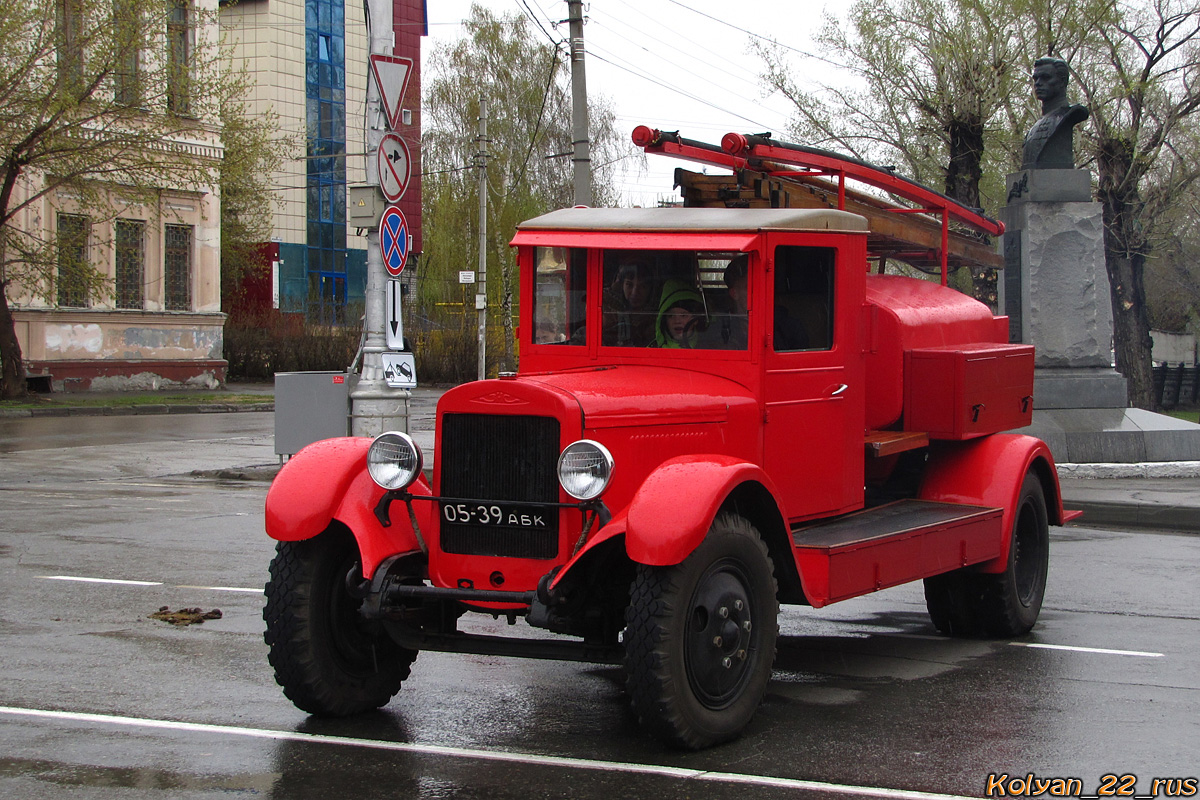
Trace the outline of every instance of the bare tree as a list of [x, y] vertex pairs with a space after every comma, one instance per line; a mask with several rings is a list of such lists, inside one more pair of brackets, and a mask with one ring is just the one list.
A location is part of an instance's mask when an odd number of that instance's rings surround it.
[[1105, 256], [1113, 310], [1116, 368], [1127, 380], [1130, 405], [1153, 408], [1150, 316], [1146, 298], [1145, 277], [1146, 262], [1168, 233], [1162, 226], [1170, 210], [1200, 178], [1200, 164], [1197, 160], [1197, 113], [1200, 109], [1200, 8], [1188, 0], [1154, 0], [1137, 6], [1121, 6], [1113, 25], [1098, 28], [1074, 71], [1093, 118], [1087, 142], [1098, 172], [1097, 198], [1103, 207]]
[[1159, 222], [1200, 175], [1195, 114], [1200, 102], [1200, 11], [1192, 0], [1015, 0], [859, 0], [851, 9], [846, 27], [830, 21], [822, 38], [833, 60], [842, 59], [854, 89], [825, 86], [809, 93], [798, 88], [779, 52], [764, 52], [767, 84], [796, 102], [797, 133], [875, 160], [895, 158], [918, 180], [928, 183], [941, 176], [948, 194], [966, 203], [995, 207], [1003, 201], [1002, 177], [1020, 166], [1020, 143], [1033, 118], [1027, 82], [1029, 67], [1038, 56], [1055, 55], [1067, 60], [1093, 119], [1081, 139], [1081, 160], [1094, 165], [1098, 176], [1097, 197], [1103, 207], [1105, 257], [1111, 288], [1117, 369], [1127, 378], [1131, 405], [1152, 407], [1151, 346], [1144, 280], [1145, 265], [1165, 231]]

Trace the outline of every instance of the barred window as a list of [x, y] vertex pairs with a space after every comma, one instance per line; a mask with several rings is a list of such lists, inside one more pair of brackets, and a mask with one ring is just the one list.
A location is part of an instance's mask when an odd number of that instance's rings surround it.
[[116, 307], [122, 309], [142, 309], [144, 305], [143, 300], [144, 241], [145, 222], [130, 220], [117, 220], [115, 233], [116, 265], [115, 273]]
[[192, 53], [191, 6], [189, 0], [171, 0], [167, 29], [167, 53], [168, 57], [167, 90], [167, 101], [168, 109], [179, 114], [188, 114], [190, 110], [190, 94], [188, 86], [190, 75]]
[[167, 224], [165, 228], [164, 257], [165, 305], [167, 310], [191, 311], [192, 234], [193, 226]]
[[56, 49], [59, 86], [72, 93], [76, 92], [82, 87], [84, 68], [83, 30], [84, 13], [82, 0], [56, 0]]
[[144, 23], [141, 10], [138, 6], [136, 0], [113, 0], [113, 14], [114, 45], [117, 63], [114, 78], [114, 99], [117, 104], [128, 106], [137, 106], [141, 101], [141, 49]]
[[88, 277], [90, 221], [87, 216], [58, 213], [57, 218], [57, 261], [58, 271], [56, 283], [57, 304], [62, 307], [85, 307], [89, 306]]

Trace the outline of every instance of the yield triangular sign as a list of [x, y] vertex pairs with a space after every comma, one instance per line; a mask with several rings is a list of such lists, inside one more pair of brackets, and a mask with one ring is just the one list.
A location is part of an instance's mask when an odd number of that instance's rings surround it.
[[381, 102], [391, 130], [399, 130], [402, 116], [402, 104], [414, 63], [413, 59], [404, 57], [372, 54], [370, 58], [371, 67], [381, 98]]

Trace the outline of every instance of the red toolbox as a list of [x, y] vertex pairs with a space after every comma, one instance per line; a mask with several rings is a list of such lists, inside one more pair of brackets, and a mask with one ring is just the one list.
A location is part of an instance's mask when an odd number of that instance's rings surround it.
[[915, 349], [905, 352], [905, 387], [904, 430], [927, 432], [931, 438], [961, 440], [1026, 426], [1031, 423], [1033, 406], [1034, 350], [1033, 345], [990, 343], [980, 343]]

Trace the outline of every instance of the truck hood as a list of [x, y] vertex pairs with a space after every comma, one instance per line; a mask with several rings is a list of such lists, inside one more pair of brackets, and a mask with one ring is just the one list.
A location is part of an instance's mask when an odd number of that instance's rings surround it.
[[653, 366], [621, 365], [582, 370], [520, 376], [518, 380], [551, 388], [574, 398], [582, 411], [584, 429], [725, 422], [735, 407], [754, 407], [755, 400], [747, 388], [727, 378], [689, 370]]

